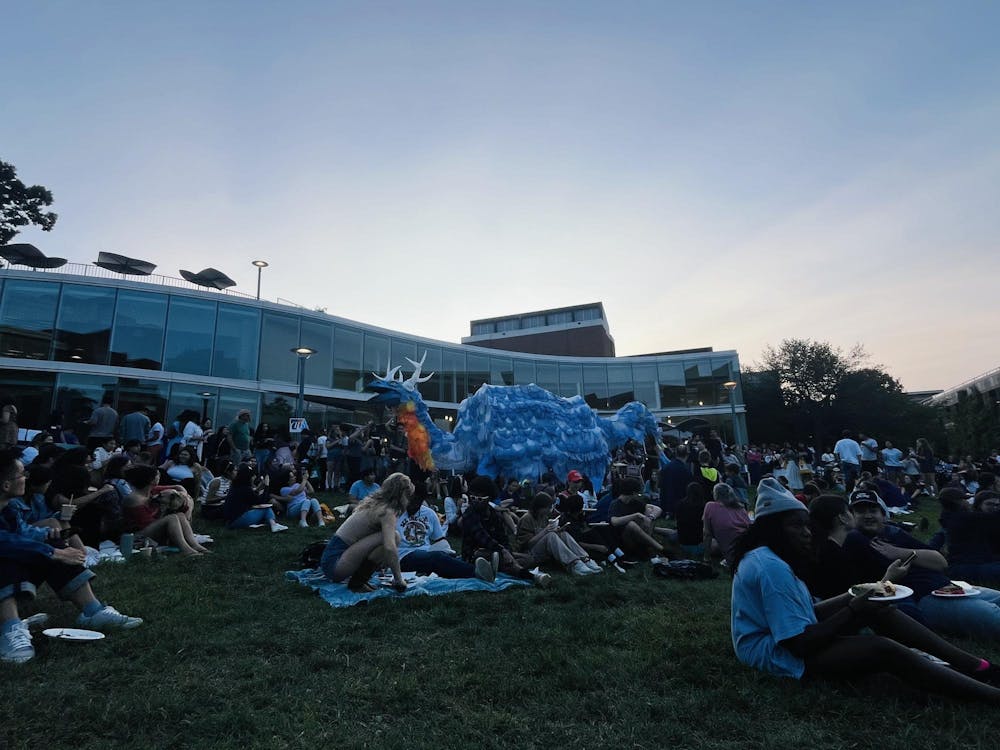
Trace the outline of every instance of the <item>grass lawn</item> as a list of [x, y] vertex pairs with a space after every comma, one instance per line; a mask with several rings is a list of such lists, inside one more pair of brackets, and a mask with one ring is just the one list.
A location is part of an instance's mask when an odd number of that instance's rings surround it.
[[[204, 521], [195, 525], [216, 537], [214, 557], [194, 560], [167, 558], [98, 567], [97, 594], [124, 612], [146, 618], [143, 627], [91, 644], [56, 642], [36, 634], [37, 657], [25, 666], [0, 665], [8, 705], [0, 732], [0, 748], [380, 748], [795, 748], [903, 748], [996, 747], [1000, 712], [990, 707], [925, 697], [886, 677], [849, 685], [803, 685], [754, 673], [736, 662], [729, 638], [729, 577], [695, 583], [664, 581], [642, 567], [625, 576], [608, 573], [579, 580], [558, 574], [553, 588], [381, 601], [335, 611], [308, 590], [282, 578], [307, 542], [326, 537], [330, 531], [293, 529], [276, 536], [262, 530], [231, 532]], [[45, 591], [37, 605], [52, 616], [51, 625], [70, 625], [75, 611]], [[973, 651], [1000, 660], [1000, 644], [963, 643]]]

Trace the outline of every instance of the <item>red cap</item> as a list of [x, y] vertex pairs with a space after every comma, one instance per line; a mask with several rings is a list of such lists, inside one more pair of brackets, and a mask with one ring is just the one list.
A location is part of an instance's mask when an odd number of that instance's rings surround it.
[[567, 476], [567, 482], [578, 482], [583, 480], [583, 476], [579, 471], [575, 470], [571, 470]]

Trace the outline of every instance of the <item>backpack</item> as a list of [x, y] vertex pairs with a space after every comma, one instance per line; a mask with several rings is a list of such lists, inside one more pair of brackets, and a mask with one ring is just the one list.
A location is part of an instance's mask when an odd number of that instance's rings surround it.
[[312, 543], [305, 547], [301, 553], [298, 562], [299, 568], [304, 569], [311, 568], [315, 569], [319, 567], [322, 556], [328, 542], [323, 540]]
[[718, 572], [710, 565], [702, 562], [691, 560], [674, 560], [664, 563], [659, 563], [654, 566], [653, 570], [656, 575], [666, 578], [682, 580], [706, 580], [718, 577]]

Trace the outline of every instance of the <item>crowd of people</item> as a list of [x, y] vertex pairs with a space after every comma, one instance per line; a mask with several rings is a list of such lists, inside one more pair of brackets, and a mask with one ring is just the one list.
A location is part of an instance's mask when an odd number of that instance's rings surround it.
[[[379, 570], [384, 584], [404, 592], [409, 574], [493, 581], [503, 573], [547, 588], [558, 570], [576, 576], [626, 574], [635, 564], [683, 559], [718, 563], [733, 576], [731, 629], [737, 659], [771, 674], [797, 678], [846, 678], [887, 671], [918, 687], [954, 696], [1000, 702], [1000, 669], [944, 639], [955, 635], [1000, 641], [1000, 572], [1000, 487], [997, 456], [942, 463], [923, 440], [906, 454], [888, 441], [847, 434], [817, 460], [812, 449], [726, 446], [715, 432], [670, 446], [631, 443], [617, 451], [605, 486], [594, 488], [579, 471], [524, 480], [418, 472], [405, 458], [406, 442], [394, 425], [339, 426], [292, 440], [261, 424], [254, 429], [247, 409], [218, 429], [187, 411], [166, 428], [144, 408], [119, 417], [108, 402], [95, 410], [86, 446], [58, 443], [51, 431], [40, 432], [25, 448], [9, 441], [16, 408], [4, 406], [0, 454], [0, 617], [3, 661], [24, 662], [33, 656], [31, 635], [17, 608], [44, 582], [80, 608], [80, 625], [102, 629], [138, 627], [142, 619], [121, 614], [97, 598], [91, 584], [95, 574], [83, 565], [87, 548], [128, 534], [134, 546], [155, 545], [195, 558], [209, 554], [209, 539], [194, 530], [200, 518], [224, 520], [230, 530], [264, 526], [272, 532], [339, 521], [316, 565], [329, 579], [362, 594], [372, 590]], [[939, 529], [925, 542], [911, 534], [913, 525], [893, 518], [928, 494], [940, 501]], [[334, 512], [316, 496], [325, 487], [331, 505], [342, 499]]]

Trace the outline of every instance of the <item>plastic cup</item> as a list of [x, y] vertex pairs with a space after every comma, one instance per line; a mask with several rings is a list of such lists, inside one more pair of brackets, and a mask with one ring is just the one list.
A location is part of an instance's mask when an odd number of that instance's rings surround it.
[[76, 506], [72, 504], [63, 504], [61, 507], [61, 520], [70, 521], [76, 510]]
[[130, 533], [122, 534], [119, 547], [122, 555], [125, 560], [129, 560], [132, 556], [134, 549], [134, 535]]

